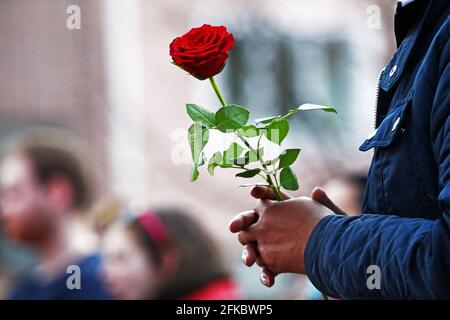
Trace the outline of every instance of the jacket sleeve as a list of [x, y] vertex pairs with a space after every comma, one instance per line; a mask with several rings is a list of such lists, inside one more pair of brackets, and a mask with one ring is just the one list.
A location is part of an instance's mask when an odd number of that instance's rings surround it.
[[[421, 298], [428, 299], [450, 298], [450, 117], [450, 44], [447, 36], [444, 41], [437, 42], [439, 54], [435, 52], [434, 67], [436, 77], [430, 82], [433, 100], [430, 120], [432, 147], [439, 173], [439, 201], [443, 216], [436, 220], [430, 220], [414, 218], [404, 218], [388, 215], [364, 215], [357, 217], [329, 216], [321, 220], [310, 236], [305, 251], [305, 266], [307, 274], [312, 282], [320, 291], [331, 296], [344, 298], [407, 299]], [[368, 280], [373, 273], [367, 268], [372, 265], [380, 267], [381, 289], [369, 289]]]

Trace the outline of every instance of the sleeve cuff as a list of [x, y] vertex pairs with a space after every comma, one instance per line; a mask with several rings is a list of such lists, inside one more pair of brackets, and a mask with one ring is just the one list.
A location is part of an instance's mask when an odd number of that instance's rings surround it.
[[323, 293], [328, 294], [326, 295], [337, 297], [338, 295], [330, 286], [330, 282], [327, 280], [326, 267], [324, 263], [324, 258], [325, 247], [328, 241], [327, 236], [330, 236], [328, 226], [333, 225], [342, 219], [349, 219], [345, 216], [333, 215], [322, 218], [312, 232], [307, 242], [304, 254], [304, 262], [306, 274], [315, 287]]

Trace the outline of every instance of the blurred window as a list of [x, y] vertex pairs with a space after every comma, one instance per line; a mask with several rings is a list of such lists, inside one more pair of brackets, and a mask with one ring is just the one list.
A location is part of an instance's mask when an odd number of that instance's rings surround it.
[[[312, 102], [335, 107], [339, 106], [340, 113], [349, 103], [349, 80], [346, 63], [350, 51], [347, 42], [336, 37], [322, 38], [291, 34], [280, 34], [276, 32], [270, 32], [265, 26], [264, 31], [254, 30], [250, 32], [240, 32], [236, 40], [236, 45], [231, 54], [231, 58], [225, 71], [226, 94], [229, 100], [252, 109], [256, 117], [262, 117], [277, 113], [284, 114], [288, 110], [303, 103]], [[302, 126], [308, 125], [313, 132], [318, 126], [321, 131], [333, 129], [332, 122], [333, 118], [310, 115], [306, 113], [302, 117]]]

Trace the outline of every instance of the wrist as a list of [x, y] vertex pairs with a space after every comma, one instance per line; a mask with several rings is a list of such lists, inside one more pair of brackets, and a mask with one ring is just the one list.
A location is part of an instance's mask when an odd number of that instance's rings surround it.
[[327, 214], [320, 217], [313, 223], [308, 227], [307, 237], [303, 247], [301, 255], [303, 263], [301, 267], [302, 268], [301, 273], [308, 275], [308, 271], [310, 270], [309, 265], [311, 264], [311, 260], [315, 261], [318, 254], [320, 254], [320, 248], [325, 237], [321, 233], [327, 223], [334, 214]]

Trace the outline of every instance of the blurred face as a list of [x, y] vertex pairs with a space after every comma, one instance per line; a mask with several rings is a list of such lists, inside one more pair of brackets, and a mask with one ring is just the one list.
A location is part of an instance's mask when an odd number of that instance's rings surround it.
[[51, 227], [50, 213], [48, 209], [46, 192], [45, 188], [36, 181], [33, 167], [29, 159], [23, 155], [13, 155], [6, 158], [2, 163], [0, 167], [0, 203], [2, 215], [1, 218], [5, 225], [5, 229], [6, 233], [11, 239], [28, 243], [32, 245], [37, 243], [43, 239], [49, 231]]
[[104, 275], [105, 281], [111, 293], [118, 299], [144, 299], [152, 296], [158, 284], [158, 268], [153, 263], [143, 248], [138, 243], [131, 233], [120, 227], [112, 227], [105, 235], [102, 248], [104, 259]]

